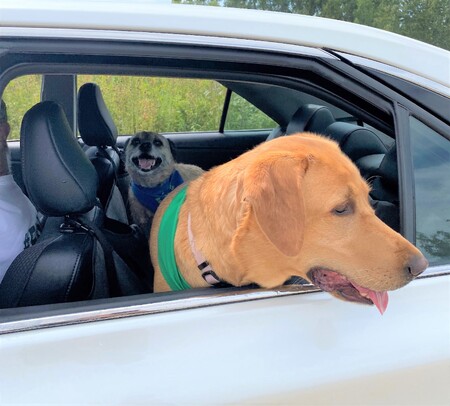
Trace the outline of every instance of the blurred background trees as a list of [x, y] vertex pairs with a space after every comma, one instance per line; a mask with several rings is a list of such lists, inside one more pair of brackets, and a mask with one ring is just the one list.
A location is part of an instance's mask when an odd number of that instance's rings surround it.
[[294, 13], [324, 17], [352, 22], [382, 29], [410, 37], [450, 50], [450, 0], [173, 0], [174, 3], [193, 4], [267, 10], [290, 13]]

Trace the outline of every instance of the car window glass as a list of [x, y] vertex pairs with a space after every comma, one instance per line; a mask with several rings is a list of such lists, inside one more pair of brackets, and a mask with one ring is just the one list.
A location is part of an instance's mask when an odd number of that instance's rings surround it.
[[441, 136], [418, 120], [411, 116], [410, 122], [411, 140], [413, 155], [416, 207], [416, 244], [424, 253], [432, 265], [444, 264], [450, 262], [450, 141]]
[[78, 75], [77, 80], [78, 87], [88, 82], [96, 83], [100, 88], [106, 104], [121, 135], [134, 133], [141, 130], [160, 132], [187, 132], [218, 131], [226, 92], [225, 88], [216, 81], [208, 80], [149, 77], [96, 75]]
[[9, 82], [3, 93], [2, 97], [6, 104], [7, 108], [8, 121], [10, 125], [11, 131], [8, 140], [16, 140], [20, 138], [20, 132], [21, 122], [24, 115], [28, 110], [40, 101], [42, 76], [40, 75], [27, 75], [16, 78]]
[[232, 93], [225, 123], [225, 131], [247, 130], [262, 129], [267, 129], [276, 127], [277, 123], [265, 114], [236, 93]]

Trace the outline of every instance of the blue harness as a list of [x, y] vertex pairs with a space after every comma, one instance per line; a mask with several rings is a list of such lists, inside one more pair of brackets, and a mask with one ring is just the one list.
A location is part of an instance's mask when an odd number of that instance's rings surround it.
[[174, 171], [168, 179], [162, 183], [154, 187], [145, 187], [137, 184], [132, 181], [131, 186], [133, 192], [139, 202], [145, 207], [155, 213], [159, 205], [164, 198], [173, 190], [184, 182], [181, 176], [178, 171]]

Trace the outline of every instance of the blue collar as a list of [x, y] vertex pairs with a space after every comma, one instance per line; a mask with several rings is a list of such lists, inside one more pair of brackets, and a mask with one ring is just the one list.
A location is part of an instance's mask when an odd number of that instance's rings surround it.
[[160, 184], [154, 187], [145, 187], [137, 184], [132, 181], [131, 186], [133, 192], [139, 202], [145, 207], [155, 213], [159, 205], [164, 198], [173, 190], [178, 186], [184, 182], [179, 172], [175, 170], [167, 180]]

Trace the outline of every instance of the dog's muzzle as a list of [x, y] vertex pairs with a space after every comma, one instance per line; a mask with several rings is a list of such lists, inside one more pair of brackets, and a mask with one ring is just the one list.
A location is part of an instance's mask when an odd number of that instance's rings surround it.
[[149, 172], [155, 169], [161, 165], [162, 161], [163, 160], [159, 157], [155, 157], [151, 155], [146, 153], [142, 153], [142, 154], [133, 158], [132, 159], [133, 164], [140, 170], [144, 172]]
[[352, 302], [367, 304], [375, 304], [382, 315], [384, 313], [388, 305], [388, 294], [384, 291], [375, 291], [361, 286], [349, 280], [344, 276], [335, 271], [325, 268], [318, 267], [310, 270], [307, 275], [313, 284], [327, 292], [335, 294], [344, 300]]

